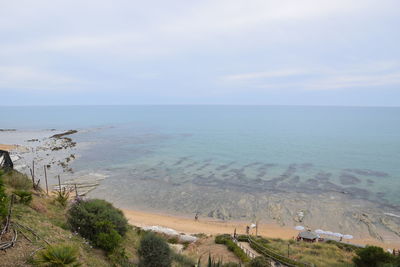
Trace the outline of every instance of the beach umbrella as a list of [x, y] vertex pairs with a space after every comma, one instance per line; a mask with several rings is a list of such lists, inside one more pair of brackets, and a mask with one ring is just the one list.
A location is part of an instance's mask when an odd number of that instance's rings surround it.
[[302, 226], [296, 226], [295, 229], [299, 231], [305, 230], [306, 229]]
[[315, 233], [320, 234], [325, 234], [325, 231], [321, 229], [317, 229], [316, 231], [315, 229]]
[[256, 224], [252, 223], [250, 226], [250, 228], [255, 228], [256, 226]]
[[346, 239], [353, 239], [353, 236], [351, 235], [344, 235], [343, 238]]

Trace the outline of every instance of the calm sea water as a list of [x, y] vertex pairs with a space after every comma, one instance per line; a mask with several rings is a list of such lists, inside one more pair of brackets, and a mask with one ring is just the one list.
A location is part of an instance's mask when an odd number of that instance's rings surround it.
[[[209, 182], [231, 179], [250, 182], [258, 180], [269, 180], [281, 178], [299, 183], [321, 179], [327, 179], [341, 190], [348, 188], [364, 189], [364, 197], [396, 204], [400, 201], [400, 108], [358, 107], [225, 106], [73, 106], [71, 107], [1, 107], [0, 128], [35, 129], [79, 129], [83, 131], [72, 137], [78, 141], [89, 141], [94, 142], [91, 148], [82, 152], [82, 157], [72, 164], [75, 169], [113, 170], [119, 177], [128, 170], [134, 170], [136, 177], [150, 178], [166, 176], [173, 180], [197, 183], [204, 178]], [[114, 179], [112, 174], [107, 181], [105, 190], [112, 189]], [[117, 181], [126, 184], [127, 191], [132, 182], [129, 178]]]

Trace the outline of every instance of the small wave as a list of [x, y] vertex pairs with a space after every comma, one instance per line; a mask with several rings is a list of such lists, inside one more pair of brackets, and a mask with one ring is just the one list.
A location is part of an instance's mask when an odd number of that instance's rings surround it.
[[398, 215], [391, 213], [383, 213], [386, 215], [394, 217], [400, 218], [400, 215]]

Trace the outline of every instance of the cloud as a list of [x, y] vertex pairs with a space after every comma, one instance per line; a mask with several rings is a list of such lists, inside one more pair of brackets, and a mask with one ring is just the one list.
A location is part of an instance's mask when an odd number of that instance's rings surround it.
[[349, 66], [345, 69], [337, 70], [325, 67], [321, 68], [307, 68], [270, 70], [268, 71], [225, 75], [219, 78], [220, 81], [233, 87], [239, 87], [249, 89], [282, 89], [309, 90], [333, 90], [349, 88], [381, 88], [387, 86], [400, 85], [400, 65], [391, 61], [389, 62], [376, 62], [363, 65]]
[[138, 101], [143, 97], [148, 99], [157, 96], [191, 99], [201, 96], [204, 102], [218, 102], [218, 98], [230, 98], [235, 92], [243, 93], [247, 90], [267, 92], [272, 89], [280, 89], [282, 93], [297, 90], [338, 90], [342, 88], [352, 88], [381, 87], [398, 85], [399, 62], [400, 58], [397, 45], [399, 38], [397, 26], [399, 21], [396, 11], [400, 8], [398, 0], [280, 0], [216, 0], [194, 1], [173, 0], [169, 1], [103, 0], [93, 0], [83, 1], [20, 0], [3, 2], [0, 12], [0, 91], [18, 87], [19, 92], [46, 90], [57, 96], [60, 92], [101, 90], [103, 95], [114, 95], [116, 90], [137, 97]]
[[53, 92], [61, 89], [74, 90], [78, 89], [77, 85], [83, 82], [73, 77], [69, 77], [65, 75], [43, 70], [22, 66], [0, 66], [0, 88], [13, 89], [20, 89], [37, 90], [41, 91], [46, 90], [53, 91]]

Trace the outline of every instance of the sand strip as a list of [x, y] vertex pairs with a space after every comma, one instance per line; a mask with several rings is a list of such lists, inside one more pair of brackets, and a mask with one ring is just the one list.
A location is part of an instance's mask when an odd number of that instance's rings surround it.
[[[195, 221], [194, 218], [190, 218], [158, 213], [147, 212], [134, 210], [122, 209], [130, 224], [140, 227], [151, 226], [155, 225], [164, 227], [171, 228], [181, 233], [190, 234], [202, 233], [210, 235], [213, 235], [226, 233], [233, 234], [235, 227], [238, 234], [244, 234], [247, 225], [250, 225], [251, 222], [235, 221], [219, 221], [200, 217], [198, 221]], [[274, 238], [291, 239], [298, 235], [299, 231], [295, 230], [290, 227], [281, 227], [280, 225], [272, 223], [265, 223], [259, 222], [258, 234], [265, 237]], [[383, 243], [371, 238], [365, 238], [361, 239], [354, 239], [350, 241], [351, 243], [363, 245], [367, 244], [380, 246], [384, 248], [396, 249], [400, 249], [400, 244], [396, 243]], [[255, 234], [255, 229], [252, 229], [250, 233]]]

